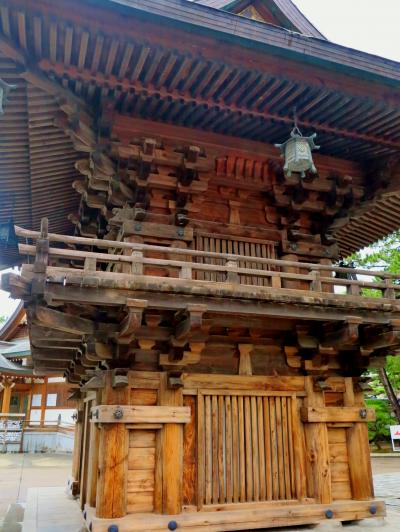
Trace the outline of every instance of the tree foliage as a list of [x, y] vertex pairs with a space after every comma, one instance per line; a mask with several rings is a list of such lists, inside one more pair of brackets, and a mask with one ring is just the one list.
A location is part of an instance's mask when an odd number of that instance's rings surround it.
[[[366, 269], [375, 269], [392, 273], [400, 274], [400, 231], [396, 231], [367, 250], [363, 250], [352, 255], [351, 259], [356, 267]], [[368, 373], [371, 380], [370, 384], [372, 389], [371, 398], [367, 399], [367, 405], [375, 408], [376, 414], [376, 421], [369, 424], [369, 433], [370, 441], [377, 443], [381, 440], [386, 439], [390, 433], [388, 426], [399, 423], [393, 415], [394, 407], [388, 399], [382, 382], [378, 372], [371, 369]], [[385, 368], [389, 380], [395, 393], [400, 392], [400, 356], [387, 356]], [[381, 297], [380, 291], [373, 289], [364, 289], [363, 294], [372, 297]]]

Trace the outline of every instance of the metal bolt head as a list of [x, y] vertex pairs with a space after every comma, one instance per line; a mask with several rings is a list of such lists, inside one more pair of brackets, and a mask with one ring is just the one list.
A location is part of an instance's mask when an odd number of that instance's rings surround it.
[[176, 530], [178, 527], [178, 525], [176, 521], [170, 521], [168, 524], [168, 529], [172, 531]]
[[369, 508], [370, 513], [373, 515], [375, 515], [377, 512], [377, 507], [375, 505], [371, 505]]
[[122, 408], [118, 407], [117, 407], [114, 412], [113, 415], [115, 419], [122, 419], [123, 417], [123, 412]]
[[119, 531], [119, 527], [118, 526], [113, 524], [114, 525], [110, 525], [107, 530], [109, 532], [117, 532]]
[[366, 419], [367, 415], [367, 410], [365, 408], [361, 408], [363, 409], [360, 409], [359, 414], [360, 418], [362, 419]]
[[326, 509], [325, 515], [327, 519], [332, 519], [334, 514], [333, 515], [333, 511], [329, 509], [327, 511]]
[[184, 235], [184, 230], [180, 228], [180, 229], [177, 230], [177, 234], [179, 237], [183, 237]]

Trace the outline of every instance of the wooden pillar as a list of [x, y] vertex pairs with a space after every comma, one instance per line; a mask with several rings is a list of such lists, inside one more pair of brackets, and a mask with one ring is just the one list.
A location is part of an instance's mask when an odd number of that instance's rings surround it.
[[77, 402], [77, 417], [75, 426], [74, 437], [74, 442], [72, 462], [72, 468], [71, 475], [73, 480], [72, 493], [75, 497], [79, 492], [80, 470], [81, 463], [82, 445], [83, 423], [83, 402], [81, 398]]
[[[126, 513], [127, 485], [128, 459], [128, 431], [124, 423], [107, 423], [101, 427], [99, 436], [98, 477], [96, 500], [96, 516], [102, 518], [114, 518], [123, 517]], [[125, 405], [129, 404], [130, 396], [130, 390], [129, 386], [112, 389], [112, 371], [106, 371], [105, 387], [103, 390], [101, 404], [118, 405]]]
[[41, 389], [41, 406], [40, 423], [40, 427], [43, 427], [45, 423], [45, 414], [47, 399], [47, 377], [45, 377]]
[[[374, 495], [373, 484], [367, 423], [363, 422], [355, 423], [346, 430], [346, 434], [348, 453], [348, 458], [350, 473], [350, 478], [352, 493], [352, 498], [358, 500], [370, 500]], [[352, 377], [347, 377], [345, 381], [344, 406], [359, 406], [360, 409], [365, 408], [363, 393], [362, 391], [356, 392], [354, 390]]]
[[[182, 507], [182, 489], [183, 467], [183, 424], [169, 423], [164, 425], [162, 432], [162, 481], [163, 509], [163, 513], [168, 514], [177, 514], [181, 513]], [[183, 406], [183, 398], [182, 389], [168, 389], [168, 375], [165, 373], [161, 375], [160, 392], [160, 405], [167, 406]]]
[[9, 413], [10, 408], [11, 392], [12, 391], [13, 383], [4, 380], [3, 385], [3, 395], [2, 402], [1, 413]]
[[[95, 507], [96, 505], [97, 479], [98, 466], [99, 448], [99, 442], [100, 430], [96, 423], [91, 423], [90, 426], [89, 451], [89, 456], [87, 488], [86, 495], [86, 501], [90, 506]], [[99, 397], [97, 397], [96, 401], [93, 401], [92, 406], [95, 406], [95, 404], [99, 404]], [[101, 395], [98, 392], [97, 396]]]
[[[314, 492], [314, 496], [316, 503], [326, 504], [332, 502], [330, 459], [328, 433], [326, 423], [309, 423], [305, 425], [305, 429], [307, 452], [311, 467]], [[309, 407], [325, 407], [324, 397], [322, 391], [314, 391], [313, 378], [309, 376], [305, 377], [306, 393], [305, 405]]]

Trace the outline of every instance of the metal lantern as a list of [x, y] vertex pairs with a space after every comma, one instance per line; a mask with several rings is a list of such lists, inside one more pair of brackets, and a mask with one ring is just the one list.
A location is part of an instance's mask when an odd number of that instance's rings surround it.
[[305, 178], [305, 172], [309, 170], [313, 173], [317, 173], [317, 170], [314, 164], [312, 156], [312, 150], [319, 149], [319, 146], [315, 145], [314, 140], [317, 134], [315, 133], [308, 137], [303, 137], [299, 129], [295, 119], [295, 125], [290, 134], [290, 138], [285, 142], [281, 144], [276, 144], [274, 145], [282, 150], [282, 156], [285, 160], [284, 169], [285, 176], [291, 176], [292, 172], [296, 172], [300, 173], [301, 177]]

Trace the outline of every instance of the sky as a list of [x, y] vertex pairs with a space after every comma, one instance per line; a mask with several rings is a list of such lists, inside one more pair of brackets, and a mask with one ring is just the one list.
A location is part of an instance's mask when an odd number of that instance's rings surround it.
[[[353, 48], [398, 61], [400, 62], [400, 32], [398, 28], [400, 20], [400, 0], [293, 0], [296, 5], [311, 22], [331, 41]], [[0, 315], [9, 316], [15, 308], [17, 302], [9, 298], [8, 294], [0, 290]]]
[[302, 12], [325, 37], [334, 42], [353, 48], [384, 57], [400, 62], [400, 33], [399, 29], [400, 13], [400, 0], [292, 0]]

